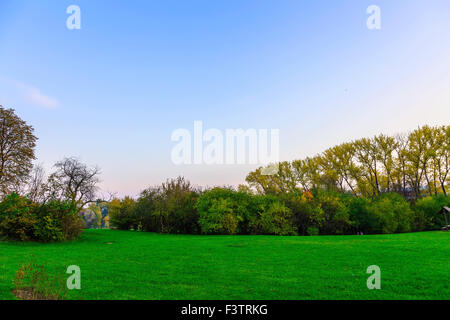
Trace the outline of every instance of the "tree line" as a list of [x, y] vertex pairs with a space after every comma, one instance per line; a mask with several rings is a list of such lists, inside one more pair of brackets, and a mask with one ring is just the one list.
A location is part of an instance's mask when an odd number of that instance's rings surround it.
[[265, 168], [259, 168], [249, 174], [246, 178], [247, 183], [259, 193], [270, 193], [274, 194], [292, 192], [299, 190], [306, 192], [316, 189], [334, 190], [343, 193], [349, 192], [356, 196], [375, 197], [383, 193], [395, 192], [401, 194], [409, 199], [417, 199], [425, 195], [435, 195], [442, 194], [447, 195], [450, 181], [450, 126], [433, 127], [429, 126], [423, 126], [407, 134], [399, 134], [395, 136], [389, 136], [381, 134], [371, 138], [364, 138], [334, 146], [315, 156], [289, 162], [283, 162], [273, 165], [273, 174], [265, 175]]
[[264, 194], [252, 192], [249, 188], [216, 187], [207, 189], [194, 188], [184, 177], [177, 177], [162, 184], [145, 189], [137, 199], [126, 197], [122, 199], [113, 199], [109, 204], [110, 225], [116, 229], [163, 233], [186, 234], [214, 234], [231, 235], [235, 234], [266, 235], [325, 235], [394, 233], [440, 229], [444, 224], [444, 218], [440, 211], [441, 207], [450, 205], [450, 198], [442, 194], [424, 197], [414, 202], [409, 201], [403, 196], [395, 192], [385, 193], [369, 198], [336, 191], [317, 188], [308, 192], [296, 191], [273, 194]]
[[395, 136], [379, 135], [372, 138], [364, 138], [332, 147], [313, 157], [289, 162], [282, 162], [265, 168], [261, 167], [246, 176], [247, 185], [240, 185], [238, 189], [217, 187], [205, 190], [193, 187], [181, 177], [143, 191], [137, 200], [130, 198], [112, 200], [110, 209], [111, 225], [124, 230], [138, 230], [167, 233], [226, 234], [269, 234], [286, 235], [388, 233], [433, 230], [443, 227], [444, 217], [439, 212], [442, 207], [450, 204], [450, 199], [447, 195], [450, 176], [450, 126], [429, 127], [423, 126], [407, 134], [400, 134]]
[[99, 168], [91, 167], [72, 157], [56, 162], [48, 176], [41, 166], [34, 166], [36, 140], [33, 128], [20, 119], [12, 109], [0, 108], [0, 238], [24, 240], [51, 241], [74, 239], [81, 233], [82, 223], [80, 212], [88, 206], [100, 203], [108, 208], [111, 226], [118, 229], [167, 233], [206, 234], [258, 234], [293, 235], [383, 233], [435, 230], [443, 226], [443, 217], [438, 211], [445, 205], [450, 206], [448, 191], [450, 165], [449, 160], [450, 126], [433, 127], [424, 126], [405, 135], [389, 136], [383, 135], [361, 139], [333, 147], [311, 158], [275, 164], [268, 176], [265, 168], [258, 168], [246, 177], [247, 184], [237, 188], [221, 187], [206, 189], [192, 186], [183, 176], [143, 190], [137, 199], [129, 198], [103, 200], [98, 199]]

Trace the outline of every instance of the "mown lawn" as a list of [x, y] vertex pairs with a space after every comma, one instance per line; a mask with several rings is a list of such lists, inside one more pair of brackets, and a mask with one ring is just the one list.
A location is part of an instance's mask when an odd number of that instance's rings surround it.
[[[279, 237], [275, 236], [211, 236], [165, 235], [129, 231], [87, 230], [79, 240], [67, 243], [44, 244], [0, 242], [0, 299], [12, 299], [12, 281], [18, 268], [36, 256], [54, 274], [64, 274], [68, 265], [80, 265], [82, 276], [82, 290], [70, 292], [70, 298], [91, 299], [450, 299], [450, 232], [432, 232], [388, 235], [356, 236]], [[367, 266], [376, 264], [381, 267], [381, 290], [367, 290]]]

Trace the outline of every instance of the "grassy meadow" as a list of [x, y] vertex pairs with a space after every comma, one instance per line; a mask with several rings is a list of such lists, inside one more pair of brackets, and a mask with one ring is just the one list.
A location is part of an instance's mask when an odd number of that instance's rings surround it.
[[[171, 235], [126, 231], [100, 230], [86, 230], [80, 239], [72, 242], [47, 244], [0, 242], [0, 299], [15, 299], [11, 292], [16, 271], [35, 256], [45, 265], [52, 274], [64, 274], [68, 265], [78, 265], [81, 269], [81, 290], [74, 290], [69, 293], [69, 299], [289, 299], [450, 299], [450, 233], [441, 231], [390, 235], [289, 237], [275, 236], [211, 236]], [[378, 265], [381, 269], [381, 290], [368, 290], [366, 284], [367, 277], [366, 270], [369, 265]]]

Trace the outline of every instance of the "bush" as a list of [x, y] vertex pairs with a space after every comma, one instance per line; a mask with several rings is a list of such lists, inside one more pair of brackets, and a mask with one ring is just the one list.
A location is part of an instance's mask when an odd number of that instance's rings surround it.
[[414, 209], [413, 222], [413, 228], [418, 231], [425, 230], [437, 230], [443, 227], [445, 223], [444, 215], [440, 213], [441, 209], [445, 206], [450, 206], [450, 197], [443, 195], [436, 195], [423, 198], [417, 200], [413, 208]]
[[263, 204], [259, 201], [261, 196], [255, 196], [245, 191], [236, 191], [226, 188], [214, 188], [203, 193], [198, 200], [196, 204], [199, 217], [199, 223], [202, 233], [213, 234], [249, 234], [254, 233], [254, 228], [255, 220], [258, 219], [258, 212], [263, 210]]
[[6, 196], [4, 200], [0, 204], [0, 235], [8, 240], [29, 241], [35, 239], [35, 226], [37, 222], [36, 216], [34, 212], [35, 206], [31, 201], [24, 197], [20, 196], [13, 192], [11, 195]]
[[386, 233], [407, 232], [411, 230], [411, 223], [413, 215], [410, 205], [405, 199], [404, 197], [396, 193], [389, 193], [378, 196], [373, 202], [369, 210], [377, 219], [377, 233]]
[[68, 202], [54, 200], [36, 207], [36, 214], [37, 222], [34, 234], [37, 239], [44, 242], [73, 240], [77, 238], [81, 235], [84, 224], [82, 219], [78, 214], [77, 209]]
[[139, 221], [137, 218], [135, 211], [135, 207], [136, 203], [135, 200], [129, 197], [125, 197], [125, 198], [121, 200], [117, 199], [113, 199], [109, 204], [108, 208], [109, 212], [111, 226], [120, 230], [128, 230], [132, 229], [136, 230], [140, 229]]
[[323, 217], [323, 212], [320, 207], [314, 204], [313, 197], [310, 193], [306, 194], [295, 192], [293, 193], [288, 193], [280, 195], [280, 200], [290, 209], [292, 213], [293, 223], [296, 229], [300, 235], [308, 235], [310, 234], [308, 230], [312, 228], [318, 229]]
[[264, 234], [291, 235], [296, 233], [296, 229], [293, 224], [293, 220], [292, 211], [282, 202], [276, 196], [270, 195], [253, 195], [245, 191], [235, 191], [231, 189], [223, 188], [215, 188], [205, 192], [198, 200], [196, 206], [199, 216], [199, 223], [202, 233], [211, 234]]
[[343, 195], [336, 192], [327, 191], [316, 192], [314, 199], [315, 204], [322, 210], [323, 214], [322, 218], [319, 221], [319, 229], [321, 234], [348, 234], [352, 228], [352, 224], [350, 217], [349, 209], [346, 204], [347, 198]]
[[162, 184], [161, 189], [160, 197], [157, 198], [159, 201], [156, 207], [160, 210], [155, 211], [164, 219], [160, 219], [162, 228], [161, 232], [172, 233], [179, 233], [183, 234], [190, 233], [198, 233], [199, 231], [197, 210], [194, 208], [198, 197], [198, 193], [191, 185], [189, 181], [187, 181], [182, 177], [178, 177], [178, 178], [170, 180]]
[[377, 217], [374, 213], [374, 211], [369, 209], [372, 205], [370, 200], [366, 198], [362, 197], [355, 197], [348, 200], [348, 204], [350, 219], [352, 223], [354, 233], [358, 232], [362, 232], [365, 234], [371, 234], [376, 233], [379, 229]]
[[167, 181], [160, 186], [149, 188], [143, 191], [137, 201], [135, 209], [135, 215], [142, 227], [144, 231], [164, 233], [187, 234], [195, 234], [200, 232], [198, 221], [198, 215], [195, 206], [199, 192], [192, 187], [190, 183], [180, 176], [178, 178]]
[[137, 199], [135, 207], [135, 218], [140, 222], [138, 223], [142, 226], [142, 230], [148, 232], [162, 232], [161, 224], [159, 220], [160, 216], [156, 213], [159, 209], [159, 205], [161, 194], [159, 188], [148, 188], [142, 192], [139, 198]]
[[319, 229], [315, 227], [308, 227], [307, 230], [307, 234], [311, 236], [319, 235]]
[[254, 223], [255, 228], [253, 233], [261, 234], [284, 235], [296, 235], [296, 229], [293, 224], [293, 220], [292, 211], [276, 198], [272, 196], [267, 196], [263, 198], [265, 203], [263, 210], [259, 212], [259, 216], [257, 218]]
[[244, 192], [237, 192], [230, 189], [218, 188], [213, 189], [205, 192], [197, 201], [196, 206], [199, 216], [199, 223], [202, 233], [209, 234], [234, 234], [240, 231], [238, 227], [239, 222], [243, 221], [246, 214], [246, 206], [249, 202], [239, 202], [238, 198], [249, 198], [250, 196]]
[[75, 239], [81, 234], [83, 224], [81, 219], [78, 215], [76, 209], [69, 202], [53, 201], [43, 204], [36, 204], [26, 198], [13, 193], [5, 198], [0, 204], [0, 235], [7, 240], [30, 241], [40, 241], [45, 242], [70, 240]]

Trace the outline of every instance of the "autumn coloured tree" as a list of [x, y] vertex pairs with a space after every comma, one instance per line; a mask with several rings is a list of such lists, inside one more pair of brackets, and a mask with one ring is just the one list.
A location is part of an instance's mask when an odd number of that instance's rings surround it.
[[264, 174], [264, 168], [259, 168], [248, 174], [246, 181], [257, 193], [276, 194], [295, 191], [308, 192], [319, 189], [335, 191], [372, 198], [385, 193], [395, 192], [401, 194], [410, 199], [416, 199], [426, 195], [447, 195], [450, 181], [450, 126], [444, 126], [436, 127], [424, 126], [406, 134], [400, 134], [393, 137], [381, 134], [371, 138], [364, 138], [334, 146], [313, 157], [289, 162], [282, 162], [277, 165], [277, 170], [270, 175]]
[[37, 138], [33, 134], [34, 130], [32, 126], [26, 124], [26, 122], [16, 115], [13, 109], [6, 109], [0, 106], [0, 199], [13, 191], [17, 191], [25, 183], [29, 176], [32, 166], [32, 162], [35, 158], [35, 154], [34, 150], [36, 145]]

